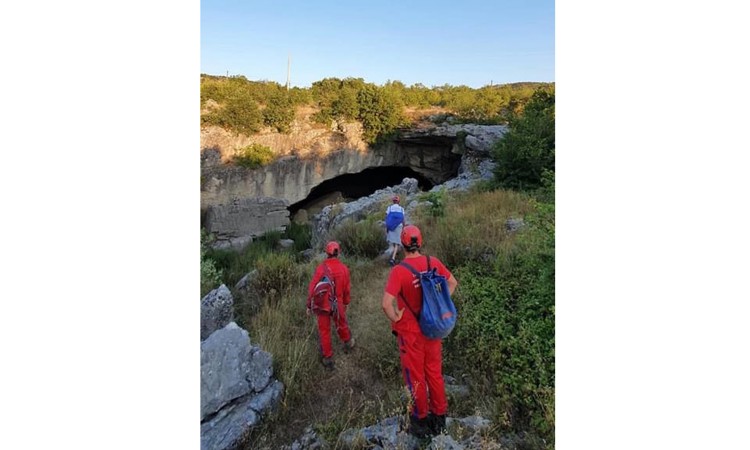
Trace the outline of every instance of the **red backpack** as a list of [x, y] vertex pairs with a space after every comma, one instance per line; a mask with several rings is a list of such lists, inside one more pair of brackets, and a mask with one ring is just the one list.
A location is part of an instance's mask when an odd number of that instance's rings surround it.
[[308, 307], [316, 314], [320, 315], [324, 314], [331, 315], [337, 312], [337, 299], [335, 291], [335, 283], [328, 267], [325, 263], [323, 263], [324, 271], [324, 275], [323, 276], [314, 287], [312, 296], [308, 300]]

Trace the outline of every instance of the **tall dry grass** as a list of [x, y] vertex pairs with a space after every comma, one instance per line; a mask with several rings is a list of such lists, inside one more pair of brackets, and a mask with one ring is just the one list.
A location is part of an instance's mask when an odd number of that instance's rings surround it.
[[526, 195], [510, 191], [499, 190], [490, 192], [457, 194], [446, 199], [446, 214], [441, 217], [434, 217], [425, 209], [417, 210], [413, 221], [422, 231], [424, 241], [423, 253], [436, 256], [449, 266], [455, 267], [473, 261], [486, 261], [494, 256], [507, 252], [511, 247], [514, 234], [508, 231], [505, 224], [508, 219], [524, 217], [532, 208]]

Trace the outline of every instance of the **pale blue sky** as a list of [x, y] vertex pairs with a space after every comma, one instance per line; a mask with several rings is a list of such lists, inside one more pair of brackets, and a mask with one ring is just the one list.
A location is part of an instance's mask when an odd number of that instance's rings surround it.
[[487, 84], [527, 81], [554, 82], [555, 40], [555, 13], [553, 0], [524, 0], [404, 1], [382, 0], [369, 2], [268, 0], [243, 1], [235, 0], [203, 0], [201, 4], [201, 72], [216, 75], [243, 75], [252, 80], [262, 79], [286, 83], [287, 57], [291, 54], [291, 85], [304, 87], [325, 77], [361, 77], [370, 82], [382, 84], [388, 80], [399, 80], [407, 84], [420, 83], [430, 86], [447, 84], [480, 87]]

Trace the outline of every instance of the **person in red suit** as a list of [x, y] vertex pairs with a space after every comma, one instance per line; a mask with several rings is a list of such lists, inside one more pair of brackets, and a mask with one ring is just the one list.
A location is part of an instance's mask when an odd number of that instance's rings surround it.
[[[445, 428], [447, 402], [442, 371], [442, 339], [430, 340], [422, 334], [416, 316], [420, 313], [422, 305], [421, 286], [419, 280], [412, 272], [402, 265], [396, 265], [392, 269], [388, 278], [382, 302], [382, 309], [391, 322], [392, 333], [397, 337], [403, 378], [413, 400], [410, 406], [410, 421], [409, 432], [420, 438], [441, 433]], [[426, 256], [421, 254], [422, 238], [420, 229], [412, 224], [404, 227], [400, 238], [405, 251], [404, 261], [420, 272], [428, 271], [428, 261]], [[430, 268], [436, 268], [438, 274], [446, 277], [449, 290], [452, 295], [459, 282], [438, 258], [429, 257]]]
[[325, 249], [327, 257], [316, 269], [308, 288], [307, 315], [312, 314], [313, 298], [315, 287], [325, 276], [333, 279], [337, 307], [330, 312], [314, 311], [317, 317], [322, 364], [328, 369], [333, 370], [335, 367], [333, 359], [333, 351], [331, 343], [331, 321], [334, 324], [338, 335], [348, 352], [354, 348], [354, 341], [346, 317], [346, 310], [351, 300], [350, 289], [350, 275], [348, 267], [339, 260], [341, 250], [339, 244], [333, 240], [326, 244]]

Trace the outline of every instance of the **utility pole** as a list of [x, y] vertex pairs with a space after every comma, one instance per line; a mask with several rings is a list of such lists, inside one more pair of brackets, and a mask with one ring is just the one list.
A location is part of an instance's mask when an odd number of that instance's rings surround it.
[[290, 84], [290, 71], [291, 59], [291, 55], [289, 52], [288, 57], [288, 65], [287, 74], [286, 89], [289, 90]]

